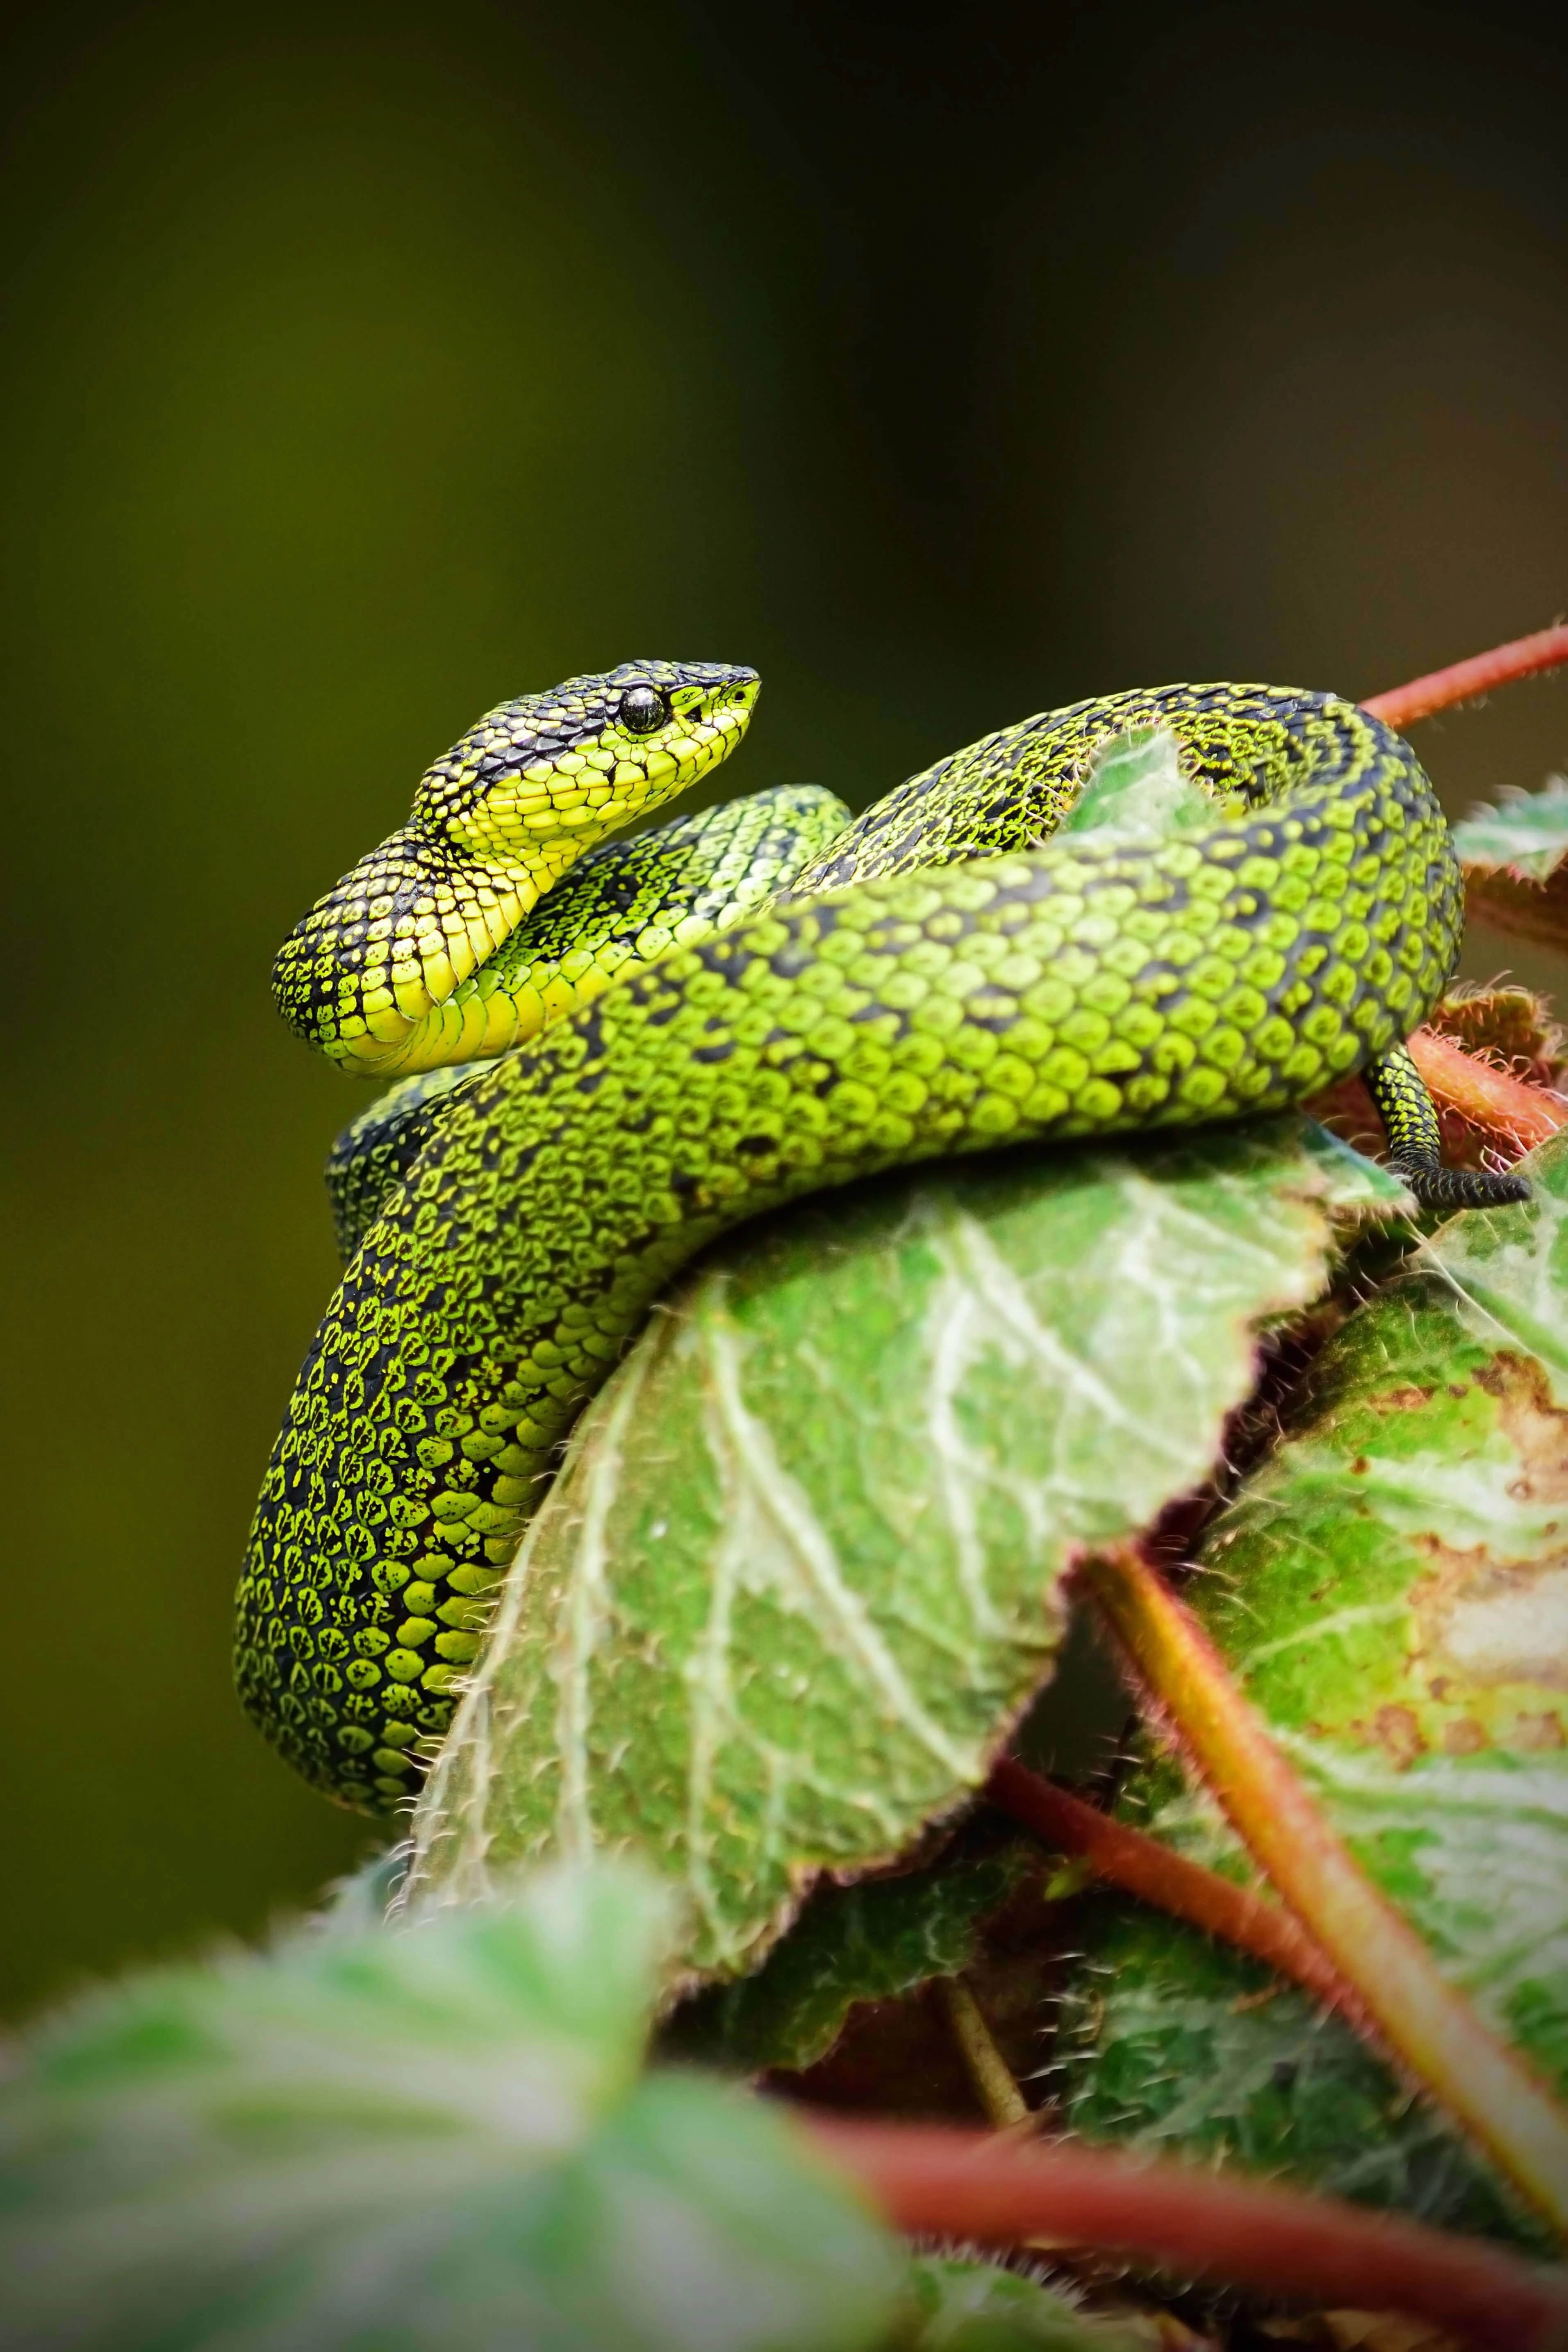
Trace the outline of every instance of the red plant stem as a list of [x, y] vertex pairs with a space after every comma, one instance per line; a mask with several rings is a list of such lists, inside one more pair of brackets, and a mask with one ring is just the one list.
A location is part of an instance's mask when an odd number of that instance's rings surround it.
[[1312, 2307], [1400, 2312], [1432, 2321], [1489, 2352], [1562, 2352], [1568, 2344], [1568, 2279], [1560, 2272], [1539, 2270], [1489, 2246], [1344, 2203], [1164, 2160], [1149, 2161], [1068, 2142], [1047, 2147], [951, 2126], [807, 2116], [795, 2112], [820, 2152], [854, 2179], [890, 2222], [905, 2231], [1005, 2245], [1038, 2237], [1115, 2252], [1174, 2272], [1309, 2301]]
[[1363, 708], [1394, 729], [1402, 729], [1420, 719], [1477, 698], [1498, 687], [1568, 664], [1568, 624], [1559, 624], [1417, 678], [1392, 690], [1363, 699]]
[[1558, 1101], [1546, 1092], [1471, 1055], [1449, 1039], [1429, 1029], [1421, 1029], [1408, 1039], [1408, 1050], [1435, 1100], [1460, 1113], [1472, 1126], [1521, 1151], [1531, 1150], [1568, 1123], [1568, 1105]]
[[994, 1766], [983, 1793], [988, 1801], [1057, 1849], [1087, 1861], [1097, 1874], [1152, 1905], [1249, 1953], [1305, 1987], [1320, 2002], [1349, 2013], [1360, 2027], [1365, 2011], [1289, 1911], [1178, 1854], [1156, 1840], [1121, 1823], [1009, 1759]]
[[1519, 2055], [1495, 2036], [1438, 1970], [1424, 1942], [1356, 1864], [1267, 1735], [1205, 1632], [1134, 1547], [1123, 1544], [1089, 1558], [1081, 1573], [1140, 1675], [1263, 1873], [1364, 2004], [1384, 2040], [1415, 2078], [1459, 2120], [1521, 2191], [1562, 2231], [1568, 2231], [1568, 2117]]

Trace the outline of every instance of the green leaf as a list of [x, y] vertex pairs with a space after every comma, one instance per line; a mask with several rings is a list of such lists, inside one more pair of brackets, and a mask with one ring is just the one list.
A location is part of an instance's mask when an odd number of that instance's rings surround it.
[[777, 2116], [747, 2096], [691, 2075], [639, 2074], [653, 1980], [669, 1929], [668, 1899], [640, 1874], [604, 1867], [536, 1877], [506, 1910], [448, 1916], [405, 1932], [308, 1934], [269, 1957], [144, 1976], [82, 2004], [34, 2036], [0, 2095], [5, 2188], [0, 2226], [9, 2346], [126, 2352], [223, 2344], [231, 2352], [458, 2352], [505, 2343], [560, 2352], [853, 2352], [886, 2342], [907, 2278], [897, 2250]]
[[1504, 787], [1495, 804], [1479, 804], [1453, 831], [1454, 845], [1463, 867], [1480, 874], [1502, 871], [1524, 880], [1545, 882], [1568, 857], [1568, 779], [1553, 776], [1536, 793]]
[[1111, 2320], [1093, 2317], [1077, 2309], [1065, 2294], [1028, 2277], [975, 2258], [958, 2255], [925, 2255], [912, 2262], [906, 2330], [896, 2336], [897, 2352], [1142, 2352], [1151, 2340]]
[[924, 1868], [847, 1886], [826, 1881], [814, 1889], [796, 1921], [752, 1976], [706, 1990], [677, 2018], [680, 2050], [742, 2073], [805, 2069], [828, 2053], [856, 2002], [899, 1998], [935, 1978], [958, 1973], [974, 1958], [981, 1922], [1000, 1907], [1043, 1859], [1032, 1843], [1017, 1841], [989, 1855], [942, 1856]]
[[1082, 791], [1058, 827], [1059, 834], [1102, 833], [1123, 838], [1150, 838], [1215, 824], [1217, 798], [1187, 777], [1181, 764], [1181, 748], [1175, 737], [1167, 730], [1136, 729], [1099, 746]]
[[1317, 2011], [1304, 1994], [1274, 1979], [1264, 1967], [1155, 1912], [1118, 1898], [1096, 1896], [1084, 1905], [1081, 1926], [1086, 1958], [1064, 2000], [1058, 2061], [1068, 2128], [1090, 2140], [1120, 2142], [1146, 2154], [1212, 2162], [1400, 2212], [1436, 2226], [1512, 2241], [1545, 2256], [1555, 2250], [1550, 2230], [1522, 2210], [1497, 2176], [1435, 2109], [1409, 2091], [1342, 2021]]
[[685, 1967], [720, 1975], [756, 1964], [822, 1869], [852, 1874], [892, 1859], [977, 1789], [1009, 1727], [1049, 1672], [1062, 1622], [1061, 1578], [1085, 1547], [1132, 1535], [1211, 1470], [1226, 1415], [1251, 1388], [1259, 1324], [1299, 1308], [1321, 1290], [1340, 1223], [1391, 1210], [1405, 1197], [1392, 1180], [1300, 1118], [1121, 1149], [1029, 1153], [868, 1185], [737, 1234], [662, 1312], [581, 1423], [564, 1467], [522, 1546], [486, 1652], [417, 1813], [412, 1881], [419, 1899], [469, 1900], [498, 1868], [546, 1854], [631, 1845], [680, 1882], [688, 1897]]
[[[1191, 1598], [1247, 1695], [1364, 1866], [1399, 1906], [1483, 2017], [1559, 2084], [1568, 2081], [1568, 1139], [1561, 1137], [1522, 1163], [1535, 1188], [1528, 1204], [1453, 1218], [1325, 1349], [1287, 1438], [1210, 1532]], [[1140, 1927], [1144, 1957], [1130, 1963], [1123, 1926], [1091, 1952], [1092, 1983], [1113, 1972], [1080, 2111], [1087, 2129], [1124, 2112], [1135, 2137], [1157, 2112], [1159, 2136], [1253, 2148], [1260, 2133], [1282, 2160], [1335, 2186], [1407, 2202], [1410, 2136], [1434, 2151], [1416, 2210], [1459, 2221], [1508, 2204], [1435, 2116], [1411, 2112], [1372, 2061], [1345, 2052], [1341, 2029], [1310, 2023], [1297, 1995], [1282, 1994], [1243, 2025], [1210, 2003], [1189, 2044], [1173, 2036], [1191, 1968], [1182, 1930]], [[1237, 1869], [1237, 1850], [1210, 1801], [1162, 1760], [1129, 1793], [1154, 1833], [1212, 1864]], [[1309, 2065], [1302, 2035], [1321, 2035]]]
[[1469, 915], [1496, 929], [1555, 947], [1568, 947], [1568, 779], [1554, 777], [1537, 793], [1505, 789], [1495, 806], [1480, 806], [1454, 830], [1454, 840], [1465, 874]]

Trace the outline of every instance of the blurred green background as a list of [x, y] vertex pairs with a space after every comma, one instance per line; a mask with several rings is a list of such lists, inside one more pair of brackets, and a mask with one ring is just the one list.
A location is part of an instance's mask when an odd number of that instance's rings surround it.
[[[57, 7], [5, 74], [4, 433], [10, 1063], [5, 1097], [6, 1978], [13, 2008], [122, 1960], [260, 1926], [361, 1851], [367, 1832], [296, 1784], [243, 1724], [228, 1689], [228, 1599], [250, 1507], [288, 1387], [334, 1275], [318, 1169], [329, 1136], [364, 1097], [285, 1034], [267, 993], [271, 951], [314, 895], [402, 816], [420, 769], [492, 701], [646, 652], [754, 661], [768, 683], [733, 788], [810, 776], [860, 803], [953, 744], [1053, 700], [1169, 677], [1261, 677], [1363, 693], [1547, 621], [1568, 605], [1568, 166], [1563, 31], [1546, 10], [1150, 10], [974, 5], [943, 17], [823, 7], [314, 5]], [[1568, 684], [1525, 688], [1419, 738], [1452, 806], [1568, 758]]]

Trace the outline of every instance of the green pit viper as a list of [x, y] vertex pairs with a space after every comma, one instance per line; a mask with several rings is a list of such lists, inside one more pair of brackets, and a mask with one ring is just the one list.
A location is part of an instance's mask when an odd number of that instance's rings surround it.
[[[335, 1146], [330, 1175], [348, 1267], [302, 1369], [261, 1492], [238, 1597], [237, 1675], [244, 1705], [289, 1760], [343, 1804], [383, 1812], [405, 1801], [445, 1731], [495, 1593], [570, 1424], [679, 1267], [727, 1226], [780, 1202], [931, 1157], [1240, 1117], [1295, 1104], [1359, 1068], [1385, 1118], [1393, 1163], [1424, 1205], [1518, 1199], [1520, 1180], [1445, 1171], [1432, 1107], [1403, 1045], [1452, 975], [1461, 932], [1460, 879], [1439, 805], [1414, 753], [1388, 727], [1336, 696], [1226, 684], [1124, 692], [1023, 720], [910, 779], [857, 819], [817, 787], [779, 787], [642, 835], [604, 839], [710, 772], [747, 731], [759, 679], [742, 665], [642, 661], [502, 704], [423, 778], [411, 818], [317, 903], [279, 952], [274, 992], [295, 1031], [351, 1069], [405, 1079]], [[1186, 775], [1216, 803], [1199, 827], [1153, 836], [1060, 830], [1105, 750], [1144, 729], [1173, 735]]]

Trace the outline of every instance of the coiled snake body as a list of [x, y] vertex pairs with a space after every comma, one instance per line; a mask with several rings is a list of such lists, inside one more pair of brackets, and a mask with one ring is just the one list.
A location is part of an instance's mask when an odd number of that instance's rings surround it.
[[[374, 1074], [432, 1069], [358, 1123], [335, 1155], [340, 1229], [353, 1254], [296, 1384], [258, 1504], [238, 1599], [238, 1683], [247, 1708], [289, 1759], [339, 1801], [373, 1812], [395, 1806], [442, 1735], [499, 1584], [563, 1433], [671, 1275], [712, 1236], [759, 1210], [898, 1164], [1004, 1145], [1233, 1118], [1298, 1103], [1352, 1069], [1365, 1072], [1388, 1126], [1394, 1165], [1427, 1203], [1518, 1198], [1520, 1182], [1444, 1171], [1431, 1108], [1403, 1045], [1453, 972], [1462, 919], [1459, 879], [1441, 811], [1414, 753], [1384, 725], [1337, 697], [1246, 686], [1178, 687], [1110, 696], [1009, 727], [906, 782], [857, 821], [815, 787], [783, 788], [650, 834], [590, 845], [710, 769], [745, 732], [758, 682], [743, 667], [643, 662], [501, 707], [426, 777], [410, 822], [318, 903], [280, 952], [274, 984], [286, 1016], [320, 1048]], [[1169, 730], [1189, 777], [1216, 798], [1214, 822], [1162, 836], [1057, 832], [1104, 748], [1142, 729]]]

